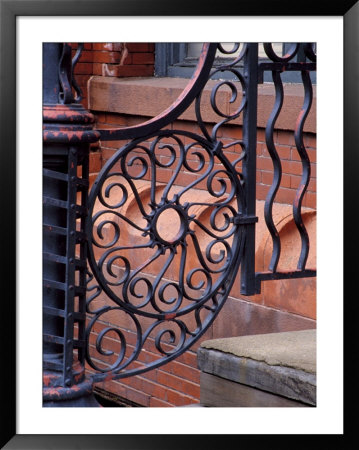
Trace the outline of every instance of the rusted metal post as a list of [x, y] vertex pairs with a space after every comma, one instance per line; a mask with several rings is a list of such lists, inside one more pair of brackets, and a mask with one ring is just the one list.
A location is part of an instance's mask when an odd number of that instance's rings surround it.
[[99, 406], [92, 394], [92, 381], [86, 377], [84, 367], [85, 356], [86, 282], [86, 245], [85, 222], [87, 212], [89, 144], [98, 140], [100, 134], [93, 130], [94, 117], [78, 102], [81, 97], [78, 89], [72, 80], [73, 67], [79, 55], [79, 51], [72, 61], [71, 48], [68, 44], [46, 43], [43, 47], [43, 406], [48, 407], [91, 406]]

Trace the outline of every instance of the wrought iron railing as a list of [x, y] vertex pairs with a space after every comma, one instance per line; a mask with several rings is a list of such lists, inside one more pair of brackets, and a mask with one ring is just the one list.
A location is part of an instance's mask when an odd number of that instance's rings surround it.
[[[93, 117], [80, 106], [81, 93], [73, 78], [73, 69], [80, 55], [80, 48], [71, 62], [71, 47], [64, 43], [60, 57], [58, 44], [44, 44], [45, 84], [56, 78], [56, 57], [59, 61], [59, 80], [54, 91], [44, 96], [44, 335], [45, 401], [53, 405], [56, 390], [62, 389], [62, 399], [73, 398], [80, 384], [87, 396], [91, 382], [123, 378], [150, 370], [174, 359], [192, 346], [211, 325], [228, 297], [239, 269], [241, 273], [241, 294], [248, 295], [259, 293], [261, 281], [286, 278], [315, 276], [315, 271], [305, 268], [310, 242], [301, 215], [302, 200], [309, 183], [310, 163], [303, 141], [303, 127], [312, 103], [312, 88], [309, 72], [315, 70], [315, 52], [312, 44], [293, 44], [285, 56], [276, 56], [270, 43], [263, 45], [269, 60], [258, 61], [258, 43], [242, 44], [239, 56], [212, 70], [215, 54], [218, 49], [228, 55], [238, 51], [239, 43], [228, 51], [219, 44], [204, 44], [194, 75], [175, 103], [160, 115], [140, 125], [119, 129], [93, 130]], [[301, 71], [305, 95], [295, 131], [295, 143], [302, 162], [303, 173], [293, 206], [293, 216], [301, 238], [301, 250], [296, 271], [287, 272], [277, 270], [281, 250], [279, 234], [273, 222], [272, 208], [281, 179], [281, 164], [273, 138], [276, 121], [283, 104], [283, 89], [280, 74], [285, 70]], [[266, 143], [273, 162], [274, 177], [265, 204], [265, 220], [273, 242], [273, 252], [267, 272], [255, 272], [256, 176], [257, 89], [264, 71], [271, 71], [275, 88], [275, 103], [266, 128]], [[129, 139], [129, 143], [118, 150], [102, 169], [87, 196], [89, 142]], [[217, 82], [211, 91], [210, 106], [220, 119], [210, 129], [202, 117], [202, 92], [210, 77], [229, 71], [237, 83], [227, 79]], [[167, 127], [185, 111], [193, 103], [200, 134]], [[233, 122], [243, 115], [243, 138], [224, 145], [219, 136], [222, 126]], [[237, 102], [233, 112], [223, 112], [216, 101], [221, 87], [231, 90], [230, 103]], [[227, 159], [226, 150], [236, 147], [241, 149], [233, 162]], [[178, 182], [184, 170], [193, 177], [191, 183]], [[149, 348], [157, 356], [150, 361], [143, 357], [143, 350]], [[85, 360], [95, 372], [89, 380], [84, 373]], [[298, 51], [306, 54], [307, 62], [295, 62]], [[172, 174], [165, 184], [160, 176], [163, 169]], [[200, 189], [203, 196], [192, 195]]]

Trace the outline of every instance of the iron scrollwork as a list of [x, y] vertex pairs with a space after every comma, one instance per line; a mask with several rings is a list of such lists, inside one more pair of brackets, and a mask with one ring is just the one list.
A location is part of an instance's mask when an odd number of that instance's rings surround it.
[[[89, 238], [88, 255], [89, 265], [87, 311], [89, 319], [86, 331], [87, 362], [95, 370], [94, 381], [118, 379], [142, 373], [171, 361], [192, 346], [207, 330], [226, 301], [241, 263], [241, 294], [250, 295], [257, 293], [263, 280], [315, 276], [316, 272], [305, 268], [309, 245], [301, 214], [301, 203], [309, 182], [310, 166], [303, 140], [303, 126], [312, 102], [312, 90], [309, 72], [315, 69], [315, 46], [311, 44], [291, 44], [282, 57], [275, 52], [272, 44], [263, 44], [268, 60], [258, 62], [258, 44], [236, 44], [228, 50], [220, 44], [204, 44], [197, 68], [187, 87], [172, 106], [158, 116], [141, 125], [120, 129], [100, 130], [102, 140], [131, 140], [116, 152], [101, 170], [90, 193], [86, 233]], [[281, 177], [281, 164], [273, 140], [275, 122], [282, 108], [283, 90], [280, 73], [284, 71], [301, 71], [304, 89], [304, 102], [295, 132], [295, 142], [303, 167], [302, 179], [293, 206], [293, 216], [302, 240], [302, 248], [297, 272], [277, 272], [281, 241], [273, 222], [272, 207]], [[266, 144], [273, 162], [274, 178], [265, 203], [265, 221], [273, 241], [273, 253], [268, 272], [256, 273], [254, 257], [255, 194], [257, 89], [265, 71], [271, 71], [276, 92], [273, 110], [266, 127]], [[199, 134], [173, 128], [175, 121], [193, 103]], [[221, 140], [221, 127], [236, 121], [243, 116], [243, 137], [229, 141]], [[217, 119], [211, 128], [204, 119], [203, 100], [206, 86], [211, 110]], [[211, 70], [217, 51], [233, 59]], [[218, 97], [224, 92], [228, 103], [224, 111], [219, 105]], [[295, 61], [300, 54], [309, 61]]]
[[[224, 145], [218, 138], [220, 126], [239, 117], [246, 106], [246, 80], [234, 66], [247, 54], [244, 45], [241, 54], [227, 64], [215, 69], [209, 76], [203, 76], [204, 69], [196, 72], [189, 86], [196, 85], [195, 112], [202, 135], [181, 130], [159, 129], [157, 124], [166, 124], [166, 114], [153, 121], [152, 131], [144, 133], [124, 146], [106, 163], [95, 182], [89, 197], [89, 219], [87, 223], [87, 233], [90, 238], [89, 253], [90, 267], [88, 289], [87, 313], [91, 318], [87, 327], [87, 361], [96, 372], [93, 380], [116, 379], [144, 372], [172, 360], [186, 350], [203, 335], [213, 321], [227, 298], [237, 273], [243, 251], [245, 236], [243, 181], [240, 164], [246, 156], [245, 142], [238, 140], [227, 145], [240, 150], [233, 162], [229, 161], [224, 152]], [[202, 119], [201, 102], [203, 89], [211, 76], [228, 70], [239, 82], [221, 81], [212, 88], [210, 103], [219, 120], [209, 132]], [[222, 88], [231, 90], [230, 103], [237, 103], [233, 112], [223, 112], [217, 107], [216, 98]], [[213, 63], [216, 46], [207, 44], [202, 52], [201, 67], [211, 51]], [[118, 139], [118, 133], [106, 131], [101, 138]], [[218, 50], [231, 55], [238, 50], [239, 44], [228, 52], [219, 45]], [[126, 130], [120, 130], [121, 138], [126, 137]], [[133, 130], [129, 130], [129, 137], [133, 136]], [[145, 359], [151, 353], [151, 360]]]

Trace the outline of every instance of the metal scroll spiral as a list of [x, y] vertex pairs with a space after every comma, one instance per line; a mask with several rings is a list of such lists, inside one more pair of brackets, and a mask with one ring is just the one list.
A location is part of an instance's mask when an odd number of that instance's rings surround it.
[[83, 50], [84, 44], [80, 42], [77, 47], [76, 52], [72, 58], [72, 49], [71, 45], [67, 43], [63, 43], [62, 52], [60, 59], [58, 72], [59, 76], [60, 85], [61, 89], [59, 95], [59, 103], [64, 104], [79, 103], [83, 97], [82, 92], [74, 76], [74, 71], [77, 64], [81, 56]]
[[[207, 330], [226, 300], [238, 270], [244, 243], [244, 228], [238, 221], [243, 209], [243, 184], [237, 163], [245, 157], [245, 150], [242, 145], [234, 163], [229, 161], [223, 151], [223, 144], [216, 138], [221, 125], [238, 117], [245, 106], [244, 99], [233, 113], [224, 114], [217, 109], [216, 98], [219, 89], [225, 85], [232, 91], [231, 102], [237, 97], [235, 84], [231, 82], [220, 82], [212, 89], [211, 106], [221, 119], [209, 134], [201, 117], [201, 94], [197, 98], [195, 107], [199, 125], [204, 136], [181, 130], [159, 130], [147, 136], [133, 140], [118, 150], [102, 169], [90, 193], [87, 232], [91, 239], [89, 247], [89, 271], [87, 311], [90, 318], [87, 328], [87, 361], [96, 372], [94, 380], [117, 379], [144, 372], [172, 360], [190, 347]], [[229, 70], [237, 75], [244, 92], [246, 83], [231, 64], [213, 71]]]

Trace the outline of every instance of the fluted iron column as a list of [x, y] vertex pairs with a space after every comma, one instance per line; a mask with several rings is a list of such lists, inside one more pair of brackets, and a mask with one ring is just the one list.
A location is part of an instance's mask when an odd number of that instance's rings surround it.
[[84, 368], [85, 354], [86, 286], [86, 270], [87, 264], [85, 222], [87, 211], [89, 144], [98, 140], [100, 134], [93, 130], [94, 117], [79, 103], [80, 93], [72, 78], [73, 67], [79, 56], [79, 51], [72, 60], [71, 45], [58, 43], [45, 43], [43, 47], [43, 405], [59, 407], [80, 406], [99, 406], [92, 394], [92, 381], [86, 377]]

